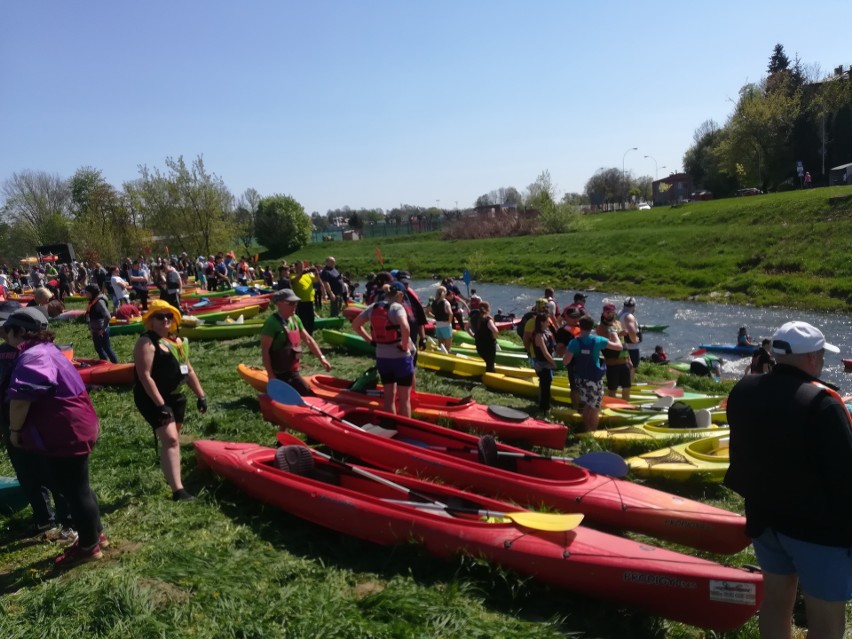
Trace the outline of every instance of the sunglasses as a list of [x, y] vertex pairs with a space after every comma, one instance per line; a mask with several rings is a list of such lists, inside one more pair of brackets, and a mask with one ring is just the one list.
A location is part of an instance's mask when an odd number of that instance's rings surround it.
[[164, 313], [159, 313], [152, 315], [153, 319], [159, 320], [162, 321], [167, 321], [165, 320], [173, 321], [173, 315], [170, 313], [166, 312]]

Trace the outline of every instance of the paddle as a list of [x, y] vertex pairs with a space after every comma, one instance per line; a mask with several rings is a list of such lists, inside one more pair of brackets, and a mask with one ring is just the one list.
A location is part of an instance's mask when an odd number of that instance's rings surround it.
[[684, 397], [684, 390], [681, 388], [658, 388], [653, 391], [656, 396], [661, 397], [666, 397], [666, 396], [675, 398]]
[[[538, 455], [540, 454], [495, 450], [496, 456], [534, 460], [539, 459], [570, 462], [598, 474], [622, 478], [627, 476], [629, 468], [623, 457], [608, 451], [597, 451], [584, 454], [574, 458], [562, 456]], [[467, 447], [454, 447], [428, 446], [427, 449], [448, 452], [479, 452], [479, 448]], [[486, 435], [483, 440], [492, 436]]]
[[[420, 494], [402, 485], [375, 474], [361, 467], [351, 465], [315, 449], [311, 449], [312, 453], [326, 460], [339, 465], [356, 474], [402, 492], [409, 496], [425, 502], [419, 502], [388, 500], [394, 503], [402, 503], [430, 509], [443, 510], [449, 513], [456, 512], [468, 512], [478, 514], [482, 516], [506, 518], [519, 525], [528, 528], [551, 532], [558, 531], [568, 531], [577, 527], [583, 519], [583, 514], [562, 514], [540, 513], [528, 511], [508, 512], [454, 508], [439, 501]], [[278, 441], [284, 445], [289, 445], [292, 440], [286, 433], [278, 432]]]
[[[620, 478], [627, 476], [628, 467], [624, 459], [614, 453], [603, 451], [588, 453], [577, 458], [553, 457], [549, 459], [568, 461], [598, 474], [606, 475]], [[308, 407], [328, 417], [338, 420], [350, 427], [362, 430], [359, 426], [334, 415], [304, 400], [294, 388], [282, 380], [274, 379], [267, 383], [267, 394], [272, 400], [282, 404], [303, 406]], [[526, 453], [516, 453], [505, 451], [506, 456], [524, 456]], [[541, 455], [529, 455], [529, 458], [549, 458]]]
[[703, 348], [699, 348], [689, 354], [692, 356], [696, 356], [696, 357], [704, 355], [707, 353], [707, 350]]

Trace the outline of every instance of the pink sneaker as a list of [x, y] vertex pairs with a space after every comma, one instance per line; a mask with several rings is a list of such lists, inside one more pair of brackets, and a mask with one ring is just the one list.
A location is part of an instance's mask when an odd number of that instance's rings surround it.
[[101, 551], [100, 546], [96, 544], [93, 548], [86, 550], [81, 548], [78, 541], [67, 549], [64, 554], [61, 555], [54, 560], [54, 566], [57, 568], [69, 568], [80, 564], [99, 560], [103, 558], [103, 554]]
[[103, 533], [99, 533], [99, 539], [98, 544], [101, 550], [104, 550], [109, 548], [111, 544], [107, 537]]

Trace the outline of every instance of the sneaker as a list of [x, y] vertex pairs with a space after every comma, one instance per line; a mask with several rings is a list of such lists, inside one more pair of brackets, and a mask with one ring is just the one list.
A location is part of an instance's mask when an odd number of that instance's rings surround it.
[[175, 501], [191, 501], [195, 499], [195, 497], [185, 489], [181, 488], [173, 492], [172, 499]]
[[39, 536], [41, 540], [59, 543], [63, 545], [73, 545], [78, 539], [78, 533], [73, 529], [69, 527], [54, 526], [54, 527], [44, 531]]
[[99, 547], [103, 550], [108, 549], [111, 545], [111, 543], [107, 537], [103, 533], [99, 533], [99, 539], [98, 543]]
[[79, 542], [76, 542], [63, 553], [54, 560], [54, 567], [59, 568], [69, 568], [81, 564], [99, 560], [104, 557], [99, 545], [96, 545], [90, 549], [85, 550], [80, 547]]

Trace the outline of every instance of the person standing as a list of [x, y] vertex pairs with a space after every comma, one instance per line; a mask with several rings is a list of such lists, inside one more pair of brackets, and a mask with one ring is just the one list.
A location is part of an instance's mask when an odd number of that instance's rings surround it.
[[[603, 351], [606, 367], [607, 394], [614, 398], [619, 387], [622, 389], [622, 399], [629, 402], [631, 391], [631, 372], [632, 364], [626, 350], [606, 347]], [[596, 331], [598, 335], [609, 339], [615, 337], [623, 341], [626, 333], [616, 317], [616, 308], [613, 304], [607, 303], [603, 307], [600, 323], [597, 327]]]
[[838, 353], [840, 348], [828, 343], [820, 330], [806, 322], [794, 321], [783, 324], [772, 336], [771, 349], [778, 363], [767, 375], [747, 375], [740, 380], [730, 393], [727, 410], [730, 432], [730, 466], [723, 483], [745, 499], [746, 533], [750, 536], [764, 577], [764, 598], [758, 615], [761, 638], [790, 637], [793, 610], [799, 585], [804, 596], [809, 637], [840, 639], [844, 636], [846, 602], [852, 598], [852, 418], [835, 387], [820, 380], [826, 352]]
[[146, 329], [137, 342], [134, 349], [135, 374], [134, 399], [136, 407], [153, 429], [155, 437], [160, 443], [160, 464], [174, 501], [187, 501], [195, 498], [183, 487], [180, 469], [180, 447], [179, 436], [185, 417], [186, 399], [180, 388], [185, 381], [197, 397], [196, 407], [201, 414], [206, 413], [208, 404], [200, 382], [189, 360], [189, 341], [174, 337], [181, 319], [180, 311], [164, 300], [154, 300], [142, 320]]
[[301, 260], [297, 260], [294, 264], [295, 270], [295, 274], [291, 275], [291, 286], [294, 293], [300, 298], [296, 308], [296, 313], [301, 320], [304, 327], [309, 335], [313, 336], [315, 315], [314, 306], [314, 301], [315, 291], [314, 284], [320, 280], [315, 273], [306, 268], [304, 264]]
[[446, 298], [447, 291], [444, 286], [437, 286], [435, 297], [430, 306], [430, 312], [435, 321], [435, 338], [446, 353], [450, 353], [452, 346], [452, 310], [449, 302]]
[[143, 312], [146, 312], [148, 307], [148, 278], [141, 268], [140, 260], [137, 259], [132, 262], [128, 277], [133, 291], [137, 300], [141, 303]]
[[635, 373], [639, 366], [640, 362], [640, 343], [642, 338], [638, 322], [635, 316], [636, 302], [635, 297], [627, 297], [624, 302], [622, 311], [618, 314], [618, 319], [624, 331], [624, 346], [630, 361], [630, 365], [631, 385], [635, 379]]
[[775, 364], [775, 360], [772, 355], [771, 348], [771, 340], [767, 339], [763, 339], [761, 343], [761, 347], [755, 351], [749, 364], [746, 368], [746, 374], [765, 374], [769, 372]]
[[291, 289], [283, 289], [273, 294], [272, 299], [276, 306], [276, 312], [267, 318], [261, 330], [260, 342], [262, 361], [269, 380], [279, 379], [291, 385], [303, 396], [311, 396], [315, 394], [300, 375], [300, 361], [304, 343], [319, 360], [327, 372], [331, 370], [331, 365], [313, 338], [305, 329], [299, 317], [295, 314], [297, 305], [300, 299]]
[[537, 374], [539, 383], [539, 409], [543, 412], [550, 411], [553, 371], [557, 368], [553, 357], [556, 347], [553, 335], [550, 331], [550, 316], [546, 311], [536, 315], [531, 346], [531, 353], [533, 360], [533, 366]]
[[[568, 307], [562, 311], [561, 317], [564, 323], [557, 330], [554, 336], [556, 344], [556, 356], [562, 359], [567, 351], [567, 345], [580, 334], [579, 321], [585, 314], [583, 310], [579, 307]], [[569, 365], [565, 366], [569, 383], [572, 406], [575, 410], [580, 410], [581, 405], [580, 401], [579, 388], [577, 384], [575, 372], [575, 362], [572, 361]]]
[[124, 279], [120, 275], [118, 266], [114, 266], [110, 268], [110, 284], [114, 308], [117, 309], [120, 305], [129, 301], [129, 291], [131, 288], [130, 284]]
[[812, 180], [811, 176], [809, 172], [805, 172], [804, 179], [804, 188], [807, 189], [811, 188]]
[[336, 267], [336, 259], [330, 255], [326, 260], [325, 266], [320, 273], [320, 277], [327, 297], [330, 304], [329, 317], [337, 317], [340, 313], [341, 309], [346, 302], [346, 286], [342, 275]]
[[490, 304], [485, 301], [481, 301], [478, 307], [479, 313], [478, 321], [474, 333], [474, 337], [477, 354], [485, 361], [486, 367], [486, 372], [494, 372], [496, 356], [498, 330], [493, 318], [490, 313]]
[[78, 537], [75, 543], [53, 561], [56, 568], [66, 568], [82, 563], [102, 559], [102, 549], [110, 544], [103, 534], [97, 499], [89, 484], [89, 456], [98, 438], [99, 422], [82, 380], [72, 364], [53, 343], [54, 334], [46, 329], [46, 323], [35, 309], [24, 308], [11, 314], [3, 325], [8, 344], [20, 351], [10, 378], [7, 394], [9, 401], [9, 443], [43, 459], [53, 482], [62, 488]]
[[118, 359], [111, 347], [110, 334], [110, 320], [111, 316], [106, 298], [95, 284], [89, 284], [85, 289], [89, 299], [85, 315], [90, 331], [95, 350], [100, 360], [108, 360], [113, 363], [117, 363]]
[[[413, 354], [415, 350], [405, 309], [402, 303], [405, 292], [405, 285], [397, 279], [383, 287], [384, 294], [381, 299], [370, 306], [355, 318], [352, 323], [353, 330], [367, 341], [376, 344], [376, 366], [384, 388], [383, 393], [384, 411], [396, 414], [411, 417], [411, 391], [415, 375]], [[364, 327], [367, 323], [371, 324], [369, 333]]]
[[606, 373], [607, 364], [600, 362], [604, 349], [618, 352], [623, 347], [620, 340], [614, 332], [605, 337], [593, 333], [595, 326], [594, 321], [589, 315], [583, 315], [579, 320], [580, 334], [569, 342], [563, 360], [566, 367], [574, 363], [575, 378], [582, 407], [582, 416], [585, 432], [590, 432], [598, 429], [599, 415], [603, 397], [603, 379]]
[[180, 312], [180, 296], [182, 289], [182, 281], [181, 276], [177, 269], [177, 262], [173, 260], [165, 266], [165, 290], [162, 299], [167, 302]]

